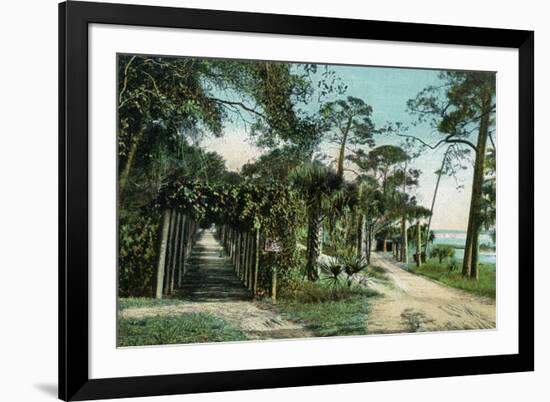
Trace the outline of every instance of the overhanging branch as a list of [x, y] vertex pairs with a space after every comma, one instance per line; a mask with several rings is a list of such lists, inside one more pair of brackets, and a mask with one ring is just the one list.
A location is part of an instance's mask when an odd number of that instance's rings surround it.
[[208, 99], [210, 100], [221, 104], [230, 105], [241, 107], [243, 109], [260, 117], [265, 118], [265, 115], [250, 107], [244, 104], [243, 102], [226, 100], [213, 97], [209, 97]]
[[473, 143], [469, 141], [464, 139], [454, 138], [455, 134], [451, 134], [432, 145], [417, 137], [412, 135], [402, 134], [397, 133], [396, 135], [401, 137], [410, 138], [419, 142], [425, 146], [433, 150], [437, 149], [441, 144], [446, 143], [461, 143], [467, 145], [473, 149], [477, 154], [477, 147]]

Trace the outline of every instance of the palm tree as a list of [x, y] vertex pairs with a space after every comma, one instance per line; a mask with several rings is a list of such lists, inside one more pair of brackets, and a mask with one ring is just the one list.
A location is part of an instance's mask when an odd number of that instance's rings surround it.
[[293, 186], [299, 193], [306, 204], [308, 221], [307, 240], [307, 249], [306, 253], [307, 257], [306, 270], [307, 278], [311, 281], [316, 281], [319, 277], [317, 260], [320, 254], [320, 248], [319, 229], [322, 223], [324, 217], [323, 210], [323, 205], [342, 185], [342, 180], [334, 170], [318, 162], [313, 162], [301, 165], [294, 169], [289, 176], [291, 182]]
[[323, 213], [326, 219], [323, 225], [327, 232], [330, 243], [338, 250], [346, 249], [349, 245], [349, 239], [354, 228], [355, 215], [355, 210], [359, 200], [358, 197], [357, 183], [342, 181], [340, 187], [331, 192], [330, 195], [323, 197], [322, 208]]

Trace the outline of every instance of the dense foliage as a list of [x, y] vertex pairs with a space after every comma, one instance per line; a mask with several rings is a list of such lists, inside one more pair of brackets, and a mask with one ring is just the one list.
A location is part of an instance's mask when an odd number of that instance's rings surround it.
[[[410, 142], [377, 144], [382, 134], [411, 139], [401, 123], [388, 123], [382, 130], [375, 125], [375, 110], [365, 99], [346, 94], [347, 88], [329, 66], [258, 61], [119, 55], [118, 60], [118, 243], [118, 275], [120, 296], [152, 296], [160, 250], [163, 211], [174, 210], [203, 228], [226, 225], [241, 232], [259, 232], [261, 247], [268, 238], [283, 245], [280, 253], [260, 252], [260, 285], [266, 287], [275, 268], [281, 275], [279, 286], [292, 285], [305, 277], [315, 283], [320, 277], [318, 262], [324, 248], [336, 257], [348, 259], [347, 267], [368, 265], [375, 240], [391, 239], [401, 250], [395, 257], [407, 263], [409, 242], [418, 249], [433, 240], [426, 220], [433, 212], [420, 205], [415, 195], [422, 172], [414, 166], [419, 149], [413, 149]], [[485, 73], [445, 72], [440, 75], [441, 86], [429, 86], [408, 102], [408, 109], [421, 123], [429, 125], [442, 136], [436, 144], [421, 143], [423, 149], [450, 144], [440, 171], [450, 175], [465, 162], [474, 150], [474, 182], [470, 211], [464, 273], [475, 278], [480, 228], [494, 232], [496, 216], [496, 164], [494, 139], [494, 75]], [[228, 125], [243, 125], [249, 140], [259, 147], [260, 155], [243, 164], [238, 171], [229, 171], [223, 156], [202, 146], [204, 139], [226, 136]], [[335, 146], [336, 153], [329, 161], [322, 148], [327, 145]], [[328, 272], [336, 275], [337, 267], [328, 268]]]

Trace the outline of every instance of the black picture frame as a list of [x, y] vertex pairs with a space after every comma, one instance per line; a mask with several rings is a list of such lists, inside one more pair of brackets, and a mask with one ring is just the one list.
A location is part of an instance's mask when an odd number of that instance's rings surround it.
[[[66, 400], [81, 400], [298, 386], [529, 371], [534, 370], [534, 81], [534, 32], [528, 31], [313, 17], [204, 10], [135, 5], [127, 5], [71, 1], [59, 4], [59, 398]], [[89, 379], [88, 322], [88, 172], [88, 27], [90, 23], [158, 27], [183, 28], [236, 32], [262, 33], [446, 44], [514, 48], [519, 50], [519, 231], [518, 235], [519, 249], [519, 342], [517, 354], [320, 366], [115, 378]]]

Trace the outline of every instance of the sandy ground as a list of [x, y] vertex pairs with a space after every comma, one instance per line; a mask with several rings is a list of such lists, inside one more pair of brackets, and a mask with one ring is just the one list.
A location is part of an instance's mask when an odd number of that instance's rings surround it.
[[161, 315], [175, 315], [183, 313], [196, 312], [207, 313], [220, 318], [239, 329], [250, 339], [269, 339], [311, 337], [312, 333], [299, 324], [286, 320], [274, 311], [260, 308], [257, 303], [252, 301], [252, 296], [235, 275], [230, 260], [226, 257], [220, 244], [212, 231], [205, 230], [195, 245], [191, 259], [191, 266], [185, 277], [185, 284], [181, 292], [177, 296], [182, 301], [172, 305], [162, 306], [142, 307], [123, 309], [122, 317], [133, 318]]
[[[390, 257], [377, 253], [372, 253], [372, 264], [381, 267], [386, 271], [389, 281], [381, 281], [369, 280], [367, 285], [380, 293], [381, 297], [371, 299], [367, 319], [368, 334], [385, 333], [475, 329], [488, 329], [496, 327], [496, 311], [495, 300], [474, 295], [408, 272], [399, 267]], [[301, 325], [287, 320], [272, 309], [265, 309], [253, 301], [250, 293], [241, 283], [234, 273], [230, 260], [226, 257], [220, 244], [212, 231], [204, 231], [197, 243], [190, 259], [190, 268], [185, 277], [185, 285], [177, 296], [181, 301], [172, 305], [128, 308], [122, 311], [122, 316], [135, 318], [160, 315], [173, 315], [191, 312], [207, 313], [220, 318], [238, 328], [251, 339], [270, 339], [312, 337], [312, 333]], [[322, 255], [321, 260], [329, 257]]]
[[314, 335], [298, 324], [289, 321], [283, 318], [271, 310], [262, 309], [256, 306], [254, 302], [239, 301], [217, 302], [187, 302], [183, 301], [179, 304], [159, 307], [144, 307], [127, 309], [122, 312], [124, 318], [139, 318], [149, 316], [164, 315], [175, 315], [183, 313], [196, 312], [207, 313], [220, 318], [224, 320], [240, 330], [251, 339], [272, 339], [306, 337], [310, 337]]
[[474, 295], [461, 290], [452, 288], [423, 277], [408, 272], [399, 267], [391, 258], [377, 253], [372, 253], [372, 264], [384, 268], [390, 279], [389, 283], [371, 281], [369, 285], [376, 290], [383, 296], [371, 302], [367, 321], [369, 333], [385, 333], [472, 329], [488, 329], [496, 327], [496, 309], [495, 300]]

